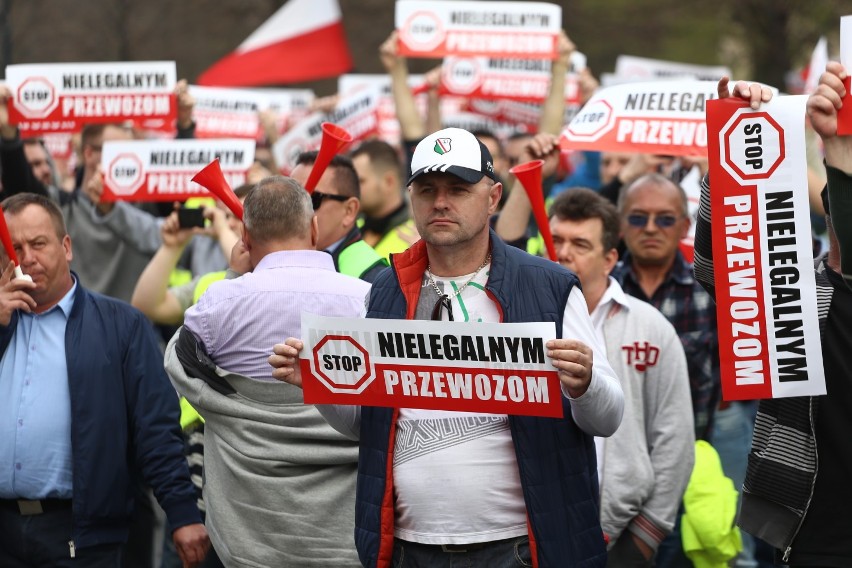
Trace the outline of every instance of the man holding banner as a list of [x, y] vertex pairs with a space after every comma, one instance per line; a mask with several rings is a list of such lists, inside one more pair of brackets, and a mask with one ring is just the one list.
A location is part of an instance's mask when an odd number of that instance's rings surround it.
[[[828, 183], [823, 193], [830, 244], [828, 254], [817, 261], [814, 274], [815, 286], [805, 290], [810, 297], [801, 300], [817, 303], [819, 351], [811, 359], [821, 359], [825, 379], [824, 396], [792, 396], [788, 398], [765, 398], [760, 401], [738, 523], [746, 531], [764, 540], [777, 549], [779, 558], [792, 568], [816, 566], [843, 567], [852, 565], [852, 543], [849, 539], [848, 523], [839, 521], [848, 515], [848, 505], [852, 500], [852, 456], [848, 444], [848, 433], [852, 428], [849, 410], [852, 400], [849, 378], [852, 374], [849, 353], [852, 348], [852, 293], [844, 284], [840, 272], [840, 250], [832, 225], [829, 192], [849, 190], [852, 137], [837, 135], [837, 109], [845, 92], [841, 80], [848, 75], [839, 63], [829, 63], [817, 90], [808, 100], [807, 109], [812, 125], [824, 141]], [[711, 240], [711, 214], [722, 215], [726, 225], [729, 218], [724, 209], [711, 211], [711, 188], [704, 178], [696, 235], [696, 278], [720, 301], [727, 283], [718, 282], [720, 273], [713, 261], [721, 256]], [[719, 99], [735, 96], [750, 102], [752, 111], [756, 111], [773, 96], [770, 91], [755, 84], [737, 83], [730, 92], [726, 78], [719, 82]], [[786, 143], [803, 145], [803, 134], [790, 129], [786, 132]], [[804, 152], [791, 158], [802, 161], [796, 175], [805, 180]], [[802, 377], [807, 380], [821, 374], [813, 370]], [[778, 268], [768, 262], [764, 269], [771, 274]], [[767, 222], [758, 216], [759, 232]], [[772, 118], [782, 125], [787, 118], [781, 116]], [[807, 193], [804, 181], [795, 190]], [[769, 343], [779, 350], [779, 342], [773, 338]], [[786, 387], [799, 386], [788, 381], [779, 384]], [[804, 250], [810, 236], [802, 235]], [[722, 185], [714, 179], [714, 192]], [[771, 116], [770, 107], [765, 107], [764, 115]], [[771, 313], [774, 308], [767, 302], [766, 311]], [[766, 300], [778, 298], [774, 291]]]
[[[598, 515], [598, 487], [593, 436], [610, 436], [621, 422], [624, 396], [593, 329], [576, 276], [558, 265], [509, 247], [489, 229], [488, 221], [499, 203], [503, 186], [495, 182], [491, 155], [470, 132], [450, 127], [427, 136], [416, 146], [410, 169], [409, 185], [414, 218], [422, 239], [404, 253], [392, 256], [392, 270], [384, 272], [374, 283], [367, 306], [367, 318], [500, 322], [553, 322], [558, 338], [547, 342], [547, 351], [561, 383], [564, 419], [368, 406], [322, 406], [321, 412], [337, 430], [360, 442], [359, 480], [356, 507], [355, 541], [363, 566], [418, 565], [466, 561], [473, 566], [500, 566], [519, 561], [545, 566], [605, 566], [606, 550]], [[276, 345], [270, 360], [275, 378], [301, 386], [302, 377], [295, 368], [303, 342], [291, 337], [283, 344]], [[429, 432], [425, 445], [416, 445]]]

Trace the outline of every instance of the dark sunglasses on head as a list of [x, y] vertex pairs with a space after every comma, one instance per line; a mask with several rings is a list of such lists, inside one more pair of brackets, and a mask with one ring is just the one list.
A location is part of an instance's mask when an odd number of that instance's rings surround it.
[[323, 199], [329, 199], [340, 202], [343, 202], [349, 199], [349, 196], [337, 195], [330, 194], [314, 191], [311, 195], [312, 206], [315, 211], [319, 209], [322, 203]]
[[[661, 229], [665, 229], [673, 227], [678, 221], [679, 217], [672, 215], [664, 214], [666, 215], [653, 215], [655, 225]], [[640, 228], [646, 228], [650, 215], [644, 214], [632, 214], [627, 216], [627, 222], [631, 227]]]
[[441, 310], [445, 307], [448, 313], [449, 321], [454, 321], [454, 317], [451, 300], [447, 295], [441, 295], [433, 308], [431, 319], [433, 321], [442, 321]]

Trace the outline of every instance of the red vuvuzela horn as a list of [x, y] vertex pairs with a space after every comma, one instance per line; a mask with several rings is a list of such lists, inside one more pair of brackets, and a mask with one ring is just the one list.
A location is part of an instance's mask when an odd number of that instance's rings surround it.
[[509, 170], [523, 186], [529, 199], [537, 226], [542, 236], [551, 260], [557, 260], [554, 244], [545, 207], [542, 185], [542, 170], [543, 160], [534, 160], [515, 166]]
[[243, 219], [243, 207], [239, 200], [225, 179], [220, 166], [218, 157], [196, 174], [191, 180], [204, 187], [217, 197], [232, 211], [235, 216], [241, 220]]
[[328, 122], [324, 122], [321, 126], [323, 134], [320, 149], [308, 178], [304, 186], [309, 193], [313, 192], [323, 173], [334, 156], [340, 152], [343, 148], [353, 140], [352, 135], [347, 131], [338, 125]]
[[13, 261], [15, 266], [15, 278], [24, 279], [32, 281], [31, 276], [23, 274], [22, 270], [14, 248], [2, 208], [0, 206], [0, 239], [9, 259]]

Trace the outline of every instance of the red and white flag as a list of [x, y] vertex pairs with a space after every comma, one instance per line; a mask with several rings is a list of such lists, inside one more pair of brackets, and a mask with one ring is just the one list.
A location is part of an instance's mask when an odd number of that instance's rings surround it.
[[214, 86], [256, 86], [294, 83], [336, 76], [351, 69], [352, 63], [342, 23], [341, 13], [337, 0], [289, 0], [230, 54], [221, 59], [200, 75], [197, 81], [199, 85]]

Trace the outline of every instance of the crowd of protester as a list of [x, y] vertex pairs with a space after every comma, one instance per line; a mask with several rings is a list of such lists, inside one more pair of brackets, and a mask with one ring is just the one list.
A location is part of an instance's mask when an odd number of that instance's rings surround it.
[[[808, 161], [812, 213], [826, 220], [828, 248], [815, 261], [827, 396], [727, 402], [721, 397], [707, 160], [612, 152], [577, 152], [567, 173], [558, 142], [565, 112], [564, 83], [574, 45], [563, 33], [537, 130], [502, 139], [493, 132], [442, 128], [435, 72], [428, 76], [426, 113], [421, 114], [393, 33], [378, 54], [389, 76], [401, 135], [398, 145], [369, 139], [333, 158], [310, 195], [303, 186], [317, 160], [316, 152], [303, 152], [285, 177], [268, 157], [273, 135], [261, 141], [246, 184], [234, 190], [245, 208], [242, 222], [220, 202], [152, 204], [105, 201], [101, 151], [106, 142], [144, 137], [145, 133], [121, 124], [88, 125], [77, 138], [76, 158], [59, 168], [39, 139], [21, 139], [0, 96], [0, 166], [4, 215], [23, 272], [32, 280], [17, 278], [8, 258], [0, 279], [0, 561], [2, 566], [341, 566], [489, 566], [852, 567], [852, 532], [841, 519], [851, 498], [852, 454], [842, 434], [850, 423], [850, 230], [842, 221], [852, 205], [852, 139], [836, 134], [846, 71], [832, 61], [808, 101], [809, 135], [822, 142], [824, 162]], [[338, 317], [497, 322], [553, 321], [558, 332], [546, 349], [562, 383], [563, 420], [456, 412], [303, 404], [298, 366], [302, 312]], [[526, 192], [509, 167], [541, 158], [555, 262], [547, 258]], [[768, 88], [721, 79], [718, 97], [740, 97], [757, 108], [773, 97]], [[194, 138], [193, 101], [185, 82], [178, 83], [177, 137]], [[692, 214], [681, 181], [694, 170], [702, 180], [699, 212]], [[206, 228], [183, 228], [177, 207], [202, 207]], [[579, 79], [584, 102], [598, 86], [587, 69]], [[695, 266], [681, 248], [692, 226], [695, 236]], [[455, 152], [434, 152], [438, 140], [452, 139]]]

